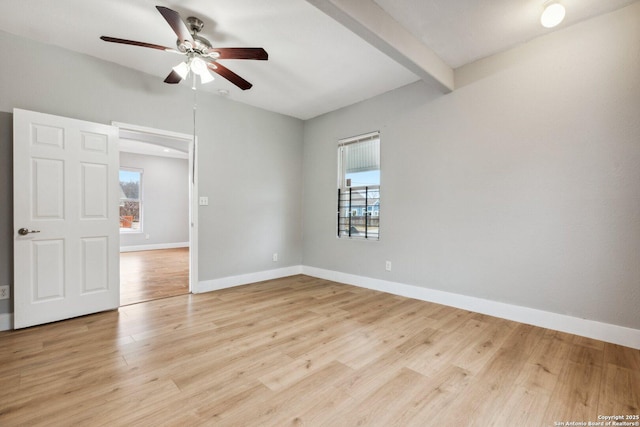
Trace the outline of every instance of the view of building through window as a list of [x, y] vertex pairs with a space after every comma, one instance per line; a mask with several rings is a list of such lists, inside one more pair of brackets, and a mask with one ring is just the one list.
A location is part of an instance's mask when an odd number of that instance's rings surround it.
[[142, 170], [126, 169], [120, 169], [119, 173], [120, 189], [120, 232], [142, 232]]

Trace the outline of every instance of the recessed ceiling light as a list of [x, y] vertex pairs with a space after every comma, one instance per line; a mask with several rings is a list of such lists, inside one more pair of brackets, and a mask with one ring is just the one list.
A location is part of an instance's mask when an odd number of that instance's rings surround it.
[[164, 149], [163, 151], [167, 153], [171, 151], [170, 149]]
[[540, 19], [542, 25], [546, 28], [552, 28], [560, 24], [563, 20], [565, 16], [566, 11], [563, 5], [557, 2], [551, 2], [546, 5]]

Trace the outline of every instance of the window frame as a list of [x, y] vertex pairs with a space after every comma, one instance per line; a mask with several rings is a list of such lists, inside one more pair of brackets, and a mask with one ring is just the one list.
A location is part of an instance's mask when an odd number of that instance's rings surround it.
[[[379, 222], [380, 214], [380, 199], [381, 183], [382, 179], [381, 175], [381, 135], [380, 131], [374, 131], [355, 136], [338, 140], [337, 149], [337, 193], [338, 193], [336, 222], [337, 238], [351, 240], [376, 241], [380, 241], [380, 226]], [[347, 177], [347, 163], [345, 146], [373, 139], [377, 139], [378, 143], [378, 184], [369, 186], [352, 186]], [[365, 224], [375, 218], [378, 225], [375, 233], [375, 237], [369, 236], [367, 232], [363, 235], [359, 233], [353, 236], [350, 231], [345, 232], [344, 228], [341, 229], [341, 219], [353, 217], [355, 211], [357, 216], [357, 207], [350, 206], [346, 208], [341, 206], [345, 200], [343, 192], [350, 191], [351, 188], [361, 192], [364, 190], [367, 196], [371, 191], [378, 197], [365, 197], [365, 206], [362, 206], [362, 211], [372, 209], [366, 212], [366, 216], [371, 219], [365, 219]], [[371, 205], [368, 204], [370, 199], [377, 200]], [[352, 224], [350, 218], [348, 223]]]

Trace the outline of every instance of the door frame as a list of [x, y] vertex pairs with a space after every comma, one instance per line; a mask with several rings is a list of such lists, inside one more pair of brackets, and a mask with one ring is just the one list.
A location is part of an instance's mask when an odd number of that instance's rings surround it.
[[163, 138], [168, 138], [185, 141], [188, 145], [189, 181], [189, 218], [190, 222], [189, 233], [189, 293], [195, 293], [198, 288], [198, 199], [197, 160], [197, 136], [193, 135], [142, 126], [126, 123], [112, 121], [111, 125], [117, 127], [119, 138], [121, 135], [121, 131], [130, 132]]

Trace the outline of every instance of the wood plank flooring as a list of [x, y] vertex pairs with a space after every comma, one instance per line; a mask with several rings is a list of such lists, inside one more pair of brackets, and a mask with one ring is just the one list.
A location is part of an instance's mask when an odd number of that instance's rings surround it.
[[189, 248], [169, 249], [120, 253], [120, 269], [121, 289], [120, 296], [122, 305], [127, 305], [135, 303], [185, 294], [189, 293]]
[[433, 304], [301, 275], [203, 294], [180, 296], [122, 307], [117, 310], [23, 330], [0, 332], [0, 425], [5, 426], [139, 426], [174, 425], [265, 426], [555, 426], [554, 422], [596, 422], [599, 415], [640, 415], [640, 350], [624, 347]]

